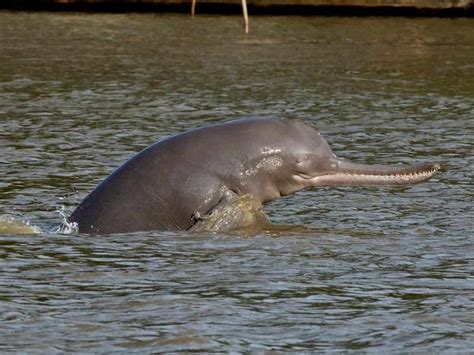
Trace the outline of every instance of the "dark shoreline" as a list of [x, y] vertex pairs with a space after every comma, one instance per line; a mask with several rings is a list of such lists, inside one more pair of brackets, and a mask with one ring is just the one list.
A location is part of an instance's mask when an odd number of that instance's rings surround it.
[[[249, 13], [255, 15], [259, 14], [284, 15], [310, 15], [333, 16], [397, 16], [420, 17], [474, 17], [474, 1], [455, 1], [425, 0], [413, 1], [393, 0], [389, 6], [386, 1], [366, 0], [335, 0], [331, 1], [309, 0], [261, 0], [253, 1], [249, 0], [248, 5]], [[133, 1], [121, 0], [4, 0], [0, 2], [0, 10], [29, 11], [66, 11], [123, 13], [128, 12], [150, 12], [189, 13], [191, 8], [191, 1], [181, 0], [137, 0]], [[241, 4], [239, 0], [234, 1], [224, 0], [220, 2], [215, 0], [205, 1], [197, 0], [196, 13], [218, 14], [223, 13], [227, 14], [242, 13]]]

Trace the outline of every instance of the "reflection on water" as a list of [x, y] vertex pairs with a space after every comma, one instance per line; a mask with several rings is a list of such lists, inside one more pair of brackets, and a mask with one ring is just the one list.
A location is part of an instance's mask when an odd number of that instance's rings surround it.
[[[90, 352], [199, 350], [204, 351], [282, 350], [449, 351], [469, 351], [474, 345], [473, 331], [472, 238], [474, 91], [474, 39], [471, 19], [333, 18], [311, 17], [253, 17], [251, 35], [242, 35], [238, 16], [200, 16], [195, 19], [177, 15], [12, 13], [0, 13], [0, 285], [0, 351]], [[446, 170], [428, 183], [404, 188], [338, 188], [303, 191], [265, 207], [273, 223], [290, 226], [248, 237], [206, 234], [152, 233], [96, 237], [53, 233], [61, 221], [61, 207], [68, 214], [99, 181], [133, 154], [161, 138], [203, 124], [250, 114], [295, 117], [319, 127], [337, 154], [364, 163], [440, 161]], [[27, 220], [34, 230], [21, 235]]]

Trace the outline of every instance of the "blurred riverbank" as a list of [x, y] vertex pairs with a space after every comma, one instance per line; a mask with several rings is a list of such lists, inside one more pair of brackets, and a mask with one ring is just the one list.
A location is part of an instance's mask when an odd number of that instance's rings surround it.
[[[396, 16], [474, 16], [474, 0], [394, 0], [390, 1], [380, 0], [247, 0], [250, 13], [257, 14], [286, 14], [319, 15], [373, 15]], [[0, 9], [19, 10], [75, 11], [114, 12], [189, 12], [191, 5], [191, 0], [5, 0], [0, 2]], [[241, 0], [198, 0], [197, 5], [197, 11], [202, 13], [241, 12]]]

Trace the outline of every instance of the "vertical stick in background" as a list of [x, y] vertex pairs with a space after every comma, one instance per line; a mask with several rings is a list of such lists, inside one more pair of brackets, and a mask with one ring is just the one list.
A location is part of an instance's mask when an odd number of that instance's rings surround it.
[[[244, 30], [247, 35], [249, 32], [249, 21], [248, 17], [247, 4], [246, 0], [242, 0], [242, 8], [244, 20]], [[194, 17], [195, 15], [195, 10], [196, 0], [192, 0], [191, 9], [191, 16]]]
[[242, 0], [242, 8], [244, 20], [244, 29], [246, 34], [248, 34], [249, 30], [249, 22], [247, 8], [247, 4], [246, 0]]

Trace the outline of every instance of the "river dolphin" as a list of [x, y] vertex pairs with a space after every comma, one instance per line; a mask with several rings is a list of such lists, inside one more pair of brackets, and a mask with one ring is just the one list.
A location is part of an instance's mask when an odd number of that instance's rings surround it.
[[[143, 150], [126, 162], [95, 188], [70, 215], [68, 222], [74, 225], [79, 233], [102, 234], [157, 230], [189, 230], [199, 221], [205, 220], [215, 211], [224, 209], [243, 196], [248, 196], [260, 205], [309, 187], [330, 186], [400, 185], [420, 183], [430, 178], [440, 170], [440, 165], [430, 163], [388, 166], [382, 165], [369, 165], [353, 163], [336, 156], [320, 133], [308, 125], [298, 121], [264, 117], [254, 117], [235, 120], [194, 129], [160, 141]], [[231, 226], [238, 226], [239, 220]]]

